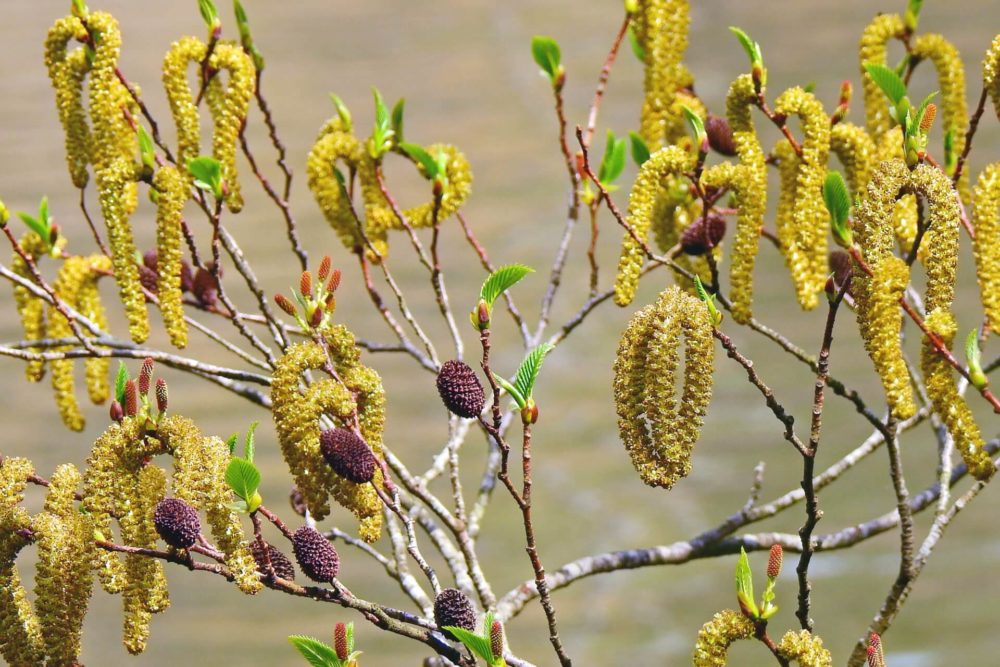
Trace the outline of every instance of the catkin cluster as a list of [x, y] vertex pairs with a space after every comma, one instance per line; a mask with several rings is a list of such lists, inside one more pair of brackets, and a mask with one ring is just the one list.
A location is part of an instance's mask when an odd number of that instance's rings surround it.
[[754, 625], [749, 619], [738, 611], [730, 610], [725, 610], [715, 614], [712, 620], [706, 623], [699, 631], [693, 655], [693, 667], [726, 667], [729, 647], [736, 641], [750, 639], [754, 634]]
[[57, 112], [64, 131], [67, 164], [72, 182], [78, 188], [84, 188], [89, 180], [88, 168], [91, 162], [90, 131], [83, 102], [83, 81], [90, 69], [85, 48], [80, 48], [69, 53], [67, 47], [70, 40], [82, 41], [88, 37], [87, 29], [78, 17], [67, 16], [57, 20], [48, 32], [45, 43], [45, 62], [56, 96]]
[[26, 510], [21, 507], [28, 477], [35, 472], [32, 463], [25, 458], [7, 457], [0, 464], [0, 654], [10, 665], [39, 665], [45, 662], [44, 644], [40, 625], [22, 582], [16, 563], [17, 554], [30, 541], [20, 532], [31, 528], [31, 518]]
[[[330, 120], [324, 125], [309, 155], [307, 165], [308, 184], [323, 214], [346, 248], [355, 252], [365, 248], [370, 259], [377, 261], [388, 253], [387, 231], [404, 229], [404, 223], [391, 208], [379, 185], [376, 173], [377, 165], [364, 146], [339, 117]], [[448, 218], [460, 209], [471, 192], [472, 172], [467, 159], [456, 147], [446, 144], [433, 144], [426, 148], [428, 154], [444, 161], [443, 189], [439, 203], [428, 202], [401, 211], [406, 224], [413, 228], [428, 228]], [[364, 206], [364, 219], [354, 209], [348, 192], [346, 178], [359, 178]], [[348, 168], [348, 176], [344, 176], [336, 169], [339, 161]]]
[[[31, 293], [26, 287], [15, 285], [14, 290], [15, 303], [26, 340], [38, 340], [45, 337], [45, 301]], [[19, 244], [26, 255], [36, 262], [48, 252], [48, 243], [32, 230], [20, 237]], [[17, 252], [13, 252], [11, 260], [11, 270], [20, 277], [33, 282], [33, 278], [28, 265]], [[38, 382], [43, 378], [45, 370], [45, 362], [40, 360], [27, 361], [26, 376], [29, 381]], [[40, 352], [40, 348], [29, 348], [33, 352]], [[59, 241], [64, 243], [64, 238]]]
[[701, 105], [697, 98], [686, 91], [693, 83], [693, 78], [682, 62], [687, 47], [690, 17], [688, 0], [640, 0], [633, 16], [634, 33], [644, 55], [644, 101], [641, 111], [639, 133], [652, 152], [673, 144], [685, 133], [682, 103], [697, 111]]
[[[310, 512], [318, 520], [330, 513], [328, 498], [331, 494], [337, 502], [354, 513], [360, 521], [359, 533], [363, 540], [372, 542], [378, 539], [381, 529], [381, 505], [374, 486], [383, 483], [381, 471], [377, 468], [371, 484], [357, 484], [336, 474], [323, 457], [320, 446], [321, 420], [326, 416], [344, 428], [351, 428], [356, 412], [361, 436], [378, 458], [382, 459], [382, 435], [385, 419], [385, 398], [381, 380], [376, 372], [362, 364], [353, 335], [341, 325], [331, 325], [321, 332], [328, 349], [313, 341], [292, 345], [279, 361], [272, 380], [272, 411], [283, 455]], [[338, 377], [318, 379], [303, 389], [303, 372], [324, 368], [328, 354]]]
[[863, 31], [859, 46], [860, 71], [862, 80], [864, 104], [867, 128], [872, 138], [877, 142], [890, 128], [892, 121], [889, 111], [889, 103], [883, 92], [868, 73], [864, 66], [867, 62], [887, 65], [887, 46], [890, 39], [901, 37], [905, 34], [905, 26], [902, 18], [897, 14], [879, 14]]
[[167, 165], [157, 170], [153, 179], [153, 186], [157, 191], [157, 294], [166, 330], [173, 345], [179, 348], [185, 347], [187, 342], [187, 324], [184, 318], [181, 281], [182, 261], [182, 220], [183, 210], [188, 194], [188, 187], [180, 171], [172, 165]]
[[[714, 350], [711, 325], [706, 307], [700, 300], [673, 285], [662, 293], [656, 303], [641, 310], [631, 320], [620, 341], [614, 368], [614, 394], [621, 438], [643, 482], [648, 485], [669, 488], [690, 472], [692, 451], [711, 397]], [[685, 341], [683, 389], [679, 401], [675, 387], [682, 335]]]
[[1000, 35], [996, 35], [984, 58], [983, 65], [983, 77], [984, 87], [988, 92], [993, 103], [996, 115], [1000, 120]]
[[984, 311], [988, 325], [994, 333], [1000, 333], [1000, 161], [986, 167], [978, 177], [973, 195], [972, 222], [975, 233], [973, 245], [977, 276]]
[[[53, 287], [56, 294], [61, 300], [103, 329], [107, 329], [107, 319], [101, 302], [97, 283], [102, 276], [110, 274], [113, 262], [107, 257], [99, 254], [90, 256], [71, 256], [63, 262]], [[75, 394], [74, 359], [56, 359], [49, 362], [51, 370], [50, 376], [56, 404], [64, 424], [72, 430], [79, 431], [85, 427], [85, 420], [80, 411]], [[108, 357], [90, 357], [85, 360], [86, 382], [89, 396], [92, 402], [99, 404], [106, 401], [110, 393], [108, 380], [109, 362]], [[69, 321], [53, 306], [49, 306], [46, 336], [54, 339], [69, 338], [73, 336]], [[61, 346], [56, 351], [69, 349], [73, 346]]]
[[858, 195], [863, 192], [872, 172], [877, 164], [875, 143], [864, 128], [849, 122], [839, 122], [831, 128], [830, 143], [830, 151], [837, 156], [845, 170], [846, 179], [851, 195]]
[[[787, 148], [782, 155], [782, 161], [789, 161], [781, 169], [782, 194], [777, 221], [777, 235], [794, 283], [799, 304], [807, 310], [817, 306], [819, 293], [824, 289], [827, 273], [827, 237], [829, 233], [829, 216], [822, 197], [822, 190], [826, 174], [831, 140], [830, 122], [821, 102], [812, 94], [796, 87], [783, 92], [775, 101], [775, 113], [786, 116], [799, 115], [804, 139], [801, 146], [801, 159], [793, 152], [789, 156]], [[778, 144], [788, 144], [786, 139]]]
[[798, 632], [789, 631], [783, 636], [778, 648], [778, 654], [787, 660], [796, 662], [802, 667], [832, 667], [833, 663], [831, 654], [823, 645], [822, 639], [806, 630]]

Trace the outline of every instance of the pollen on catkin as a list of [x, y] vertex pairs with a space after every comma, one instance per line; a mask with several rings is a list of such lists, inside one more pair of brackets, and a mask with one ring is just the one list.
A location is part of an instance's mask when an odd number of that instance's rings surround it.
[[874, 141], [878, 141], [890, 127], [892, 122], [889, 113], [889, 103], [885, 95], [863, 66], [867, 63], [887, 64], [887, 45], [890, 39], [900, 37], [905, 34], [905, 25], [899, 14], [880, 14], [874, 18], [864, 30], [859, 45], [859, 58], [867, 129]]
[[[209, 58], [208, 65], [210, 71], [215, 73], [209, 81], [206, 92], [206, 100], [213, 118], [213, 157], [220, 162], [222, 176], [227, 186], [227, 191], [224, 198], [228, 209], [235, 214], [243, 208], [243, 200], [236, 167], [236, 151], [241, 130], [247, 115], [250, 100], [254, 94], [256, 83], [256, 72], [252, 58], [241, 46], [229, 41], [219, 41], [215, 45]], [[219, 74], [222, 70], [228, 73], [228, 84], [223, 88]]]
[[[89, 318], [105, 324], [103, 310], [96, 289], [96, 281], [111, 270], [111, 260], [103, 255], [73, 256], [66, 259], [60, 269], [53, 288], [60, 299]], [[56, 404], [64, 424], [72, 430], [81, 431], [85, 425], [85, 420], [80, 411], [75, 394], [74, 359], [57, 359], [50, 362], [52, 386]], [[91, 397], [106, 401], [108, 392], [106, 359], [104, 364], [88, 366], [88, 386]], [[49, 307], [47, 336], [54, 338], [68, 338], [73, 336], [69, 321], [53, 306]], [[57, 351], [68, 349], [72, 346], [60, 346]]]
[[[904, 254], [908, 254], [911, 250], [916, 239], [918, 223], [918, 203], [915, 195], [908, 193], [898, 197], [894, 206], [891, 223], [897, 243]], [[876, 156], [876, 167], [886, 160], [904, 160], [903, 136], [902, 129], [898, 124], [885, 133], [877, 143]], [[922, 243], [918, 253], [926, 253], [926, 246]]]
[[657, 201], [664, 189], [665, 183], [670, 176], [681, 174], [693, 167], [694, 159], [691, 154], [676, 146], [669, 146], [653, 154], [642, 166], [630, 193], [628, 222], [632, 233], [626, 231], [623, 237], [618, 269], [615, 284], [615, 303], [625, 307], [634, 299], [645, 258], [643, 247], [649, 236]]
[[822, 639], [806, 630], [798, 632], [789, 631], [782, 638], [778, 648], [778, 653], [787, 660], [793, 660], [803, 667], [832, 667], [833, 663], [831, 654], [823, 645]]
[[692, 658], [694, 667], [726, 667], [727, 661], [728, 649], [734, 642], [751, 638], [754, 633], [754, 625], [749, 619], [738, 611], [730, 610], [724, 610], [715, 614], [712, 620], [705, 624], [699, 631]]
[[202, 64], [207, 54], [207, 45], [197, 37], [185, 37], [172, 43], [164, 58], [162, 68], [162, 80], [176, 129], [178, 145], [177, 150], [177, 164], [182, 166], [181, 172], [185, 180], [185, 190], [189, 188], [193, 179], [186, 169], [189, 160], [198, 157], [201, 151], [200, 144], [200, 123], [198, 110], [189, 84], [187, 72], [190, 63]]
[[977, 278], [984, 312], [988, 326], [995, 333], [1000, 334], [1000, 161], [987, 166], [978, 177], [973, 195], [973, 202], [971, 220], [975, 233], [973, 244]]
[[846, 179], [851, 195], [858, 195], [862, 193], [876, 165], [876, 145], [866, 130], [859, 126], [849, 122], [839, 122], [831, 128], [830, 145], [831, 152], [835, 154], [845, 169]]
[[[690, 472], [692, 451], [711, 397], [714, 350], [711, 325], [705, 304], [673, 285], [662, 293], [656, 303], [641, 310], [631, 320], [620, 341], [614, 368], [614, 396], [621, 438], [641, 479], [646, 485], [669, 488]], [[685, 340], [683, 391], [679, 400], [676, 394], [675, 384], [682, 335]]]
[[1000, 120], [1000, 35], [996, 35], [985, 55], [983, 63], [983, 79], [984, 87], [988, 92], [993, 103], [996, 115]]
[[166, 330], [173, 345], [179, 349], [187, 345], [187, 324], [184, 318], [181, 281], [182, 259], [182, 218], [184, 205], [188, 195], [185, 179], [177, 169], [170, 164], [157, 170], [153, 179], [153, 186], [158, 191], [157, 208], [157, 295]]
[[325, 125], [310, 152], [307, 162], [307, 173], [308, 185], [320, 209], [344, 246], [352, 251], [363, 246], [362, 230], [355, 219], [346, 191], [337, 176], [337, 162], [342, 161], [351, 174], [356, 173], [366, 158], [365, 148], [360, 140], [344, 127], [340, 118], [334, 118]]
[[921, 195], [928, 208], [926, 231], [921, 245], [926, 244], [927, 252], [920, 257], [927, 276], [924, 305], [927, 313], [939, 309], [950, 312], [954, 300], [959, 240], [960, 209], [950, 178], [939, 169], [920, 163], [911, 174], [912, 187]]
[[633, 19], [635, 35], [644, 52], [644, 100], [641, 111], [639, 133], [652, 152], [672, 144], [677, 140], [677, 127], [683, 133], [683, 115], [675, 103], [680, 89], [691, 84], [690, 76], [682, 62], [687, 47], [690, 20], [689, 3], [685, 0], [639, 0]]
[[[25, 287], [15, 284], [13, 289], [16, 307], [21, 321], [25, 339], [30, 341], [45, 338], [45, 322], [46, 302], [33, 294]], [[32, 230], [22, 235], [18, 242], [25, 254], [35, 261], [46, 253], [48, 243]], [[30, 281], [34, 281], [28, 265], [16, 251], [11, 256], [11, 270], [20, 277]], [[45, 375], [45, 362], [40, 360], [27, 361], [25, 372], [28, 381], [39, 382]], [[28, 348], [33, 352], [41, 352], [41, 348]]]
[[55, 91], [58, 116], [64, 131], [67, 164], [72, 182], [78, 188], [84, 188], [89, 180], [88, 167], [91, 161], [90, 150], [90, 131], [82, 99], [83, 81], [90, 68], [84, 47], [68, 53], [67, 46], [70, 40], [84, 40], [87, 36], [87, 31], [80, 18], [70, 15], [57, 20], [48, 32], [45, 43], [45, 62], [52, 85]]

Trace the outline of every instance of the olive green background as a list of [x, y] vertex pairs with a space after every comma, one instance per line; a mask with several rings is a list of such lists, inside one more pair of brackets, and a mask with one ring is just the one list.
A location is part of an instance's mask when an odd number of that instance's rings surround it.
[[[467, 152], [476, 176], [467, 216], [497, 262], [522, 261], [541, 269], [516, 289], [522, 307], [533, 322], [565, 214], [566, 176], [558, 151], [550, 90], [529, 57], [530, 35], [550, 34], [560, 41], [568, 74], [566, 94], [570, 123], [584, 123], [594, 83], [621, 17], [620, 1], [274, 1], [245, 0], [257, 43], [268, 61], [263, 84], [296, 171], [293, 206], [314, 262], [327, 251], [345, 271], [337, 318], [367, 339], [391, 341], [362, 291], [356, 264], [328, 229], [304, 185], [304, 160], [316, 131], [333, 110], [326, 94], [335, 90], [351, 108], [361, 133], [371, 124], [370, 86], [378, 86], [389, 101], [406, 96], [406, 138], [420, 143], [453, 142]], [[660, 272], [647, 279], [632, 309], [604, 306], [548, 360], [536, 393], [543, 415], [535, 431], [536, 519], [542, 558], [550, 570], [587, 553], [674, 542], [714, 525], [744, 504], [756, 461], [767, 461], [764, 501], [798, 486], [799, 459], [739, 367], [719, 355], [715, 393], [691, 476], [669, 493], [641, 485], [618, 441], [610, 395], [611, 366], [618, 334], [635, 308], [650, 301], [668, 279]], [[98, 590], [87, 621], [83, 659], [88, 665], [302, 665], [283, 637], [298, 632], [329, 638], [335, 621], [354, 620], [363, 666], [417, 665], [425, 652], [415, 644], [381, 633], [350, 611], [266, 592], [248, 599], [213, 577], [169, 568], [173, 608], [154, 619], [148, 651], [129, 659], [120, 645], [120, 602]], [[717, 610], [734, 605], [731, 558], [589, 578], [555, 594], [562, 635], [577, 665], [685, 665], [698, 629]], [[718, 112], [729, 81], [748, 66], [727, 25], [740, 25], [762, 44], [772, 97], [789, 85], [811, 83], [831, 110], [842, 78], [858, 81], [856, 46], [862, 28], [876, 11], [903, 11], [904, 2], [790, 0], [694, 2], [688, 59], [700, 94]], [[996, 489], [989, 488], [948, 533], [885, 642], [891, 667], [984, 663], [1000, 651], [995, 621], [1000, 546]], [[44, 193], [76, 253], [93, 249], [63, 163], [62, 137], [41, 55], [46, 28], [69, 8], [69, 1], [4, 2], [0, 29], [0, 194], [11, 210], [33, 210]], [[841, 663], [879, 605], [897, 570], [898, 538], [889, 533], [848, 552], [817, 555], [812, 566], [816, 627]], [[88, 408], [86, 433], [70, 434], [60, 424], [47, 386], [25, 383], [19, 362], [5, 360], [0, 452], [31, 457], [44, 475], [62, 461], [83, 462], [90, 444], [106, 423], [106, 408]], [[160, 62], [172, 39], [205, 32], [195, 2], [107, 0], [90, 6], [111, 11], [121, 22], [124, 40], [121, 69], [140, 86], [168, 138], [173, 134], [159, 80]], [[445, 414], [433, 393], [433, 377], [399, 355], [366, 356], [384, 377], [389, 400], [388, 442], [413, 470], [425, 466], [447, 437]], [[289, 485], [267, 414], [198, 380], [164, 369], [171, 388], [171, 409], [197, 419], [206, 432], [225, 436], [259, 418], [258, 447], [266, 502], [294, 520], [284, 499]], [[280, 217], [241, 164], [247, 208], [229, 223], [271, 294], [298, 281]], [[955, 40], [969, 69], [970, 104], [978, 94], [980, 57], [1000, 27], [998, 2], [926, 2], [922, 26]], [[882, 452], [821, 494], [821, 534], [867, 520], [893, 508]], [[780, 258], [768, 244], [761, 244], [756, 313], [811, 351], [818, 348], [824, 312], [800, 313]], [[498, 492], [478, 546], [485, 569], [499, 595], [531, 576], [513, 502]], [[727, 321], [725, 327], [803, 425], [807, 422], [813, 379], [805, 368], [777, 354], [774, 346]], [[641, 69], [626, 44], [611, 79], [598, 133], [635, 129], [641, 100]], [[448, 344], [424, 272], [399, 234], [391, 236], [393, 270], [446, 359]], [[475, 299], [482, 272], [453, 221], [446, 223], [442, 245], [449, 292], [460, 321]], [[877, 406], [881, 397], [849, 312], [838, 323], [831, 370]], [[360, 596], [404, 606], [399, 589], [357, 551], [342, 546], [342, 580]], [[835, 461], [869, 432], [844, 401], [830, 397], [819, 467]], [[534, 605], [509, 626], [514, 652], [540, 664], [554, 664], [539, 607]], [[586, 297], [585, 227], [581, 225], [555, 311], [557, 324], [575, 311]], [[935, 444], [927, 427], [903, 440], [910, 489], [918, 492], [933, 480]], [[980, 311], [964, 237], [958, 311], [962, 332], [975, 325]], [[780, 581], [773, 635], [795, 626], [793, 557]], [[521, 354], [509, 320], [500, 315], [495, 330], [499, 369], [511, 372]], [[608, 216], [601, 214], [602, 286], [610, 284], [621, 233]], [[971, 160], [975, 170], [998, 156], [998, 124], [988, 111]], [[485, 447], [480, 435], [473, 434], [463, 450], [466, 490], [477, 487]], [[390, 182], [406, 204], [427, 196], [411, 169], [389, 167]], [[192, 331], [189, 355], [236, 366], [237, 360]], [[0, 289], [0, 339], [20, 338], [9, 289]], [[255, 111], [251, 142], [273, 180], [278, 174]], [[143, 248], [153, 238], [153, 210], [146, 202], [132, 220]], [[803, 512], [798, 508], [753, 530], [797, 531]], [[770, 660], [758, 645], [734, 648], [733, 664], [765, 664]], [[996, 437], [998, 420], [973, 401], [986, 437]], [[926, 65], [913, 80], [917, 98], [936, 86]], [[193, 209], [188, 215], [203, 239], [207, 223]], [[235, 34], [229, 6], [221, 7], [227, 34]], [[862, 120], [859, 90], [850, 119]], [[334, 515], [346, 530], [354, 527], [342, 510]], [[471, 329], [462, 328], [467, 347], [476, 348]], [[31, 549], [22, 556], [30, 579]], [[239, 338], [224, 321], [218, 330]], [[751, 558], [762, 572], [764, 555]], [[167, 345], [159, 330], [153, 343]]]

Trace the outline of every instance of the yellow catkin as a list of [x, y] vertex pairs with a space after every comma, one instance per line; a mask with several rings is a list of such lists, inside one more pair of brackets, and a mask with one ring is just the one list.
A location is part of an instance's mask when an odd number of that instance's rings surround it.
[[[84, 360], [86, 386], [90, 401], [95, 404], [102, 404], [107, 401], [110, 396], [111, 390], [109, 381], [110, 363], [110, 357], [91, 357]], [[82, 284], [77, 297], [76, 309], [85, 317], [89, 319], [104, 331], [108, 331], [108, 323], [106, 313], [100, 297], [97, 280], [88, 280]]]
[[174, 457], [172, 481], [174, 495], [198, 510], [205, 511], [216, 545], [225, 555], [225, 563], [234, 576], [236, 585], [245, 593], [252, 594], [260, 590], [261, 584], [257, 575], [257, 568], [246, 542], [238, 514], [228, 507], [233, 495], [224, 477], [230, 458], [228, 447], [220, 438], [203, 436], [192, 420], [179, 415], [171, 415], [160, 422], [157, 434], [166, 450]]
[[688, 44], [688, 33], [690, 21], [688, 0], [640, 0], [633, 18], [635, 34], [644, 52], [644, 89], [645, 95], [640, 117], [640, 134], [652, 152], [674, 143], [679, 133], [684, 133], [682, 112], [677, 104], [678, 90], [690, 84], [689, 75], [681, 63]]
[[201, 63], [207, 55], [207, 46], [203, 41], [195, 37], [185, 37], [173, 43], [164, 58], [162, 69], [162, 79], [173, 118], [178, 139], [177, 161], [181, 168], [182, 175], [185, 179], [186, 189], [190, 187], [192, 179], [186, 168], [188, 161], [200, 155], [200, 126], [199, 115], [189, 83], [187, 74], [189, 63]]
[[725, 667], [727, 663], [728, 649], [734, 642], [751, 638], [754, 634], [754, 626], [752, 622], [738, 611], [730, 610], [725, 610], [715, 614], [712, 620], [707, 623], [700, 629], [693, 654], [693, 667]]
[[[111, 270], [111, 260], [102, 255], [86, 256], [71, 256], [64, 261], [53, 287], [60, 299], [86, 316], [94, 315], [98, 320], [103, 320], [103, 312], [96, 294], [96, 281], [104, 274]], [[70, 429], [78, 431], [84, 428], [85, 420], [80, 411], [75, 394], [74, 359], [58, 359], [50, 362], [52, 387], [55, 395], [55, 401], [64, 424]], [[49, 307], [47, 335], [52, 338], [68, 338], [73, 336], [69, 321], [53, 306]], [[93, 374], [90, 393], [92, 398], [107, 398], [106, 375], [102, 384], [96, 376], [97, 367], [88, 369]], [[68, 349], [73, 346], [61, 346], [58, 350]], [[81, 293], [86, 295], [81, 306]]]
[[798, 115], [801, 121], [803, 140], [801, 145], [802, 157], [797, 160], [795, 199], [790, 224], [778, 228], [778, 236], [795, 285], [799, 304], [803, 309], [813, 309], [818, 303], [818, 297], [825, 284], [827, 273], [827, 238], [829, 234], [829, 217], [822, 195], [830, 147], [830, 129], [829, 118], [817, 97], [797, 87], [783, 92], [775, 101], [775, 112], [787, 116]]
[[682, 174], [693, 167], [694, 159], [692, 155], [677, 146], [670, 146], [653, 154], [642, 166], [630, 193], [628, 223], [633, 231], [624, 233], [615, 286], [615, 303], [625, 307], [634, 299], [645, 258], [643, 246], [648, 240], [658, 199], [670, 183], [670, 177]]
[[236, 168], [236, 151], [240, 134], [256, 85], [256, 73], [252, 58], [237, 44], [227, 41], [219, 41], [214, 47], [208, 63], [211, 72], [227, 72], [228, 80], [224, 90], [218, 73], [210, 80], [206, 93], [206, 100], [213, 118], [213, 157], [220, 162], [222, 176], [228, 188], [225, 197], [227, 208], [234, 213], [239, 212], [244, 205]]
[[1000, 161], [986, 167], [978, 177], [973, 195], [972, 222], [975, 233], [973, 248], [976, 266], [976, 273], [987, 324], [994, 333], [1000, 334]]
[[182, 223], [183, 209], [188, 193], [184, 178], [174, 166], [168, 165], [157, 170], [152, 183], [158, 192], [157, 207], [157, 294], [164, 323], [172, 344], [180, 349], [187, 345], [187, 324], [184, 318], [181, 283], [182, 248]]
[[996, 35], [984, 58], [983, 65], [983, 77], [984, 87], [988, 92], [993, 103], [996, 115], [1000, 120], [1000, 35]]
[[855, 222], [855, 238], [867, 263], [874, 275], [870, 277], [863, 271], [856, 270], [852, 290], [855, 299], [857, 320], [866, 349], [882, 382], [888, 403], [895, 417], [903, 419], [913, 415], [916, 409], [900, 344], [902, 315], [898, 302], [909, 281], [909, 266], [892, 253], [894, 242], [891, 218], [899, 192], [909, 184], [910, 176], [905, 163], [898, 159], [883, 162], [873, 174], [865, 195], [856, 209]]
[[822, 639], [806, 630], [798, 632], [789, 631], [783, 636], [778, 648], [779, 655], [788, 660], [797, 662], [801, 667], [832, 667], [833, 661], [830, 653], [823, 645]]
[[[968, 115], [964, 67], [958, 49], [940, 34], [928, 33], [917, 36], [911, 43], [911, 54], [914, 58], [931, 60], [937, 73], [940, 95], [940, 105], [942, 112], [942, 128], [944, 132], [951, 131], [953, 136], [953, 147], [956, 156], [961, 154], [965, 144]], [[963, 201], [969, 202], [970, 192], [970, 181], [967, 170], [963, 170], [958, 183], [958, 190]]]
[[94, 526], [91, 517], [76, 510], [74, 495], [80, 485], [81, 475], [74, 465], [67, 464], [58, 467], [51, 479], [43, 513], [36, 517], [33, 523], [38, 547], [38, 560], [35, 581], [36, 608], [49, 665], [75, 665], [81, 649], [82, 625], [92, 591], [93, 576], [92, 567], [96, 548], [93, 539]]
[[[345, 327], [334, 325], [324, 329], [323, 334], [340, 381], [329, 379], [317, 380], [302, 393], [299, 389], [304, 371], [323, 368], [327, 355], [318, 343], [308, 342], [291, 346], [278, 364], [272, 382], [273, 414], [283, 455], [311, 513], [319, 520], [329, 513], [328, 497], [332, 494], [337, 502], [356, 514], [360, 522], [359, 533], [367, 542], [377, 540], [381, 529], [381, 504], [371, 484], [354, 485], [335, 474], [320, 453], [319, 438], [321, 429], [320, 418], [325, 414], [341, 426], [348, 426], [356, 409], [361, 433], [377, 457], [382, 458], [382, 435], [385, 417], [385, 399], [381, 381], [377, 373], [361, 364], [353, 336]], [[377, 472], [373, 483], [382, 484], [381, 472]]]
[[[903, 254], [909, 254], [916, 239], [918, 224], [918, 207], [915, 195], [907, 193], [901, 196], [896, 200], [892, 215], [892, 227], [897, 241]], [[877, 146], [877, 153], [876, 166], [886, 160], [896, 159], [900, 160], [904, 159], [903, 138], [901, 127], [897, 125], [882, 135]], [[921, 243], [921, 248], [918, 252], [922, 253], [926, 251], [926, 247]]]
[[831, 127], [831, 150], [839, 159], [845, 170], [846, 180], [852, 195], [861, 195], [876, 165], [876, 148], [875, 144], [865, 129], [852, 123], [846, 122], [841, 122]]
[[898, 14], [882, 14], [875, 17], [863, 32], [859, 46], [860, 71], [862, 80], [864, 104], [867, 128], [872, 138], [877, 142], [890, 127], [892, 122], [889, 113], [889, 102], [885, 95], [865, 69], [864, 64], [869, 63], [887, 65], [887, 45], [890, 39], [901, 37], [905, 34], [904, 22]]
[[365, 159], [365, 149], [361, 141], [349, 131], [345, 130], [340, 119], [336, 118], [328, 122], [321, 132], [310, 152], [307, 163], [308, 186], [326, 219], [346, 248], [355, 251], [363, 246], [361, 231], [351, 211], [351, 205], [336, 176], [337, 161], [342, 161], [350, 173], [356, 173]]
[[[634, 316], [620, 341], [614, 369], [614, 393], [620, 436], [642, 481], [648, 485], [669, 488], [690, 472], [692, 451], [711, 397], [714, 348], [707, 308], [700, 300], [673, 286], [662, 293], [656, 303], [643, 309]], [[685, 340], [683, 390], [679, 401], [676, 395], [675, 382], [682, 334]]]
[[[23, 286], [14, 285], [15, 304], [21, 321], [25, 339], [30, 341], [45, 338], [45, 302]], [[47, 252], [48, 243], [32, 230], [20, 237], [19, 244], [26, 254], [36, 261]], [[28, 265], [17, 252], [13, 252], [11, 260], [11, 270], [21, 278], [34, 282]], [[44, 377], [45, 361], [28, 361], [25, 371], [28, 380], [38, 382]], [[33, 352], [41, 352], [40, 348], [29, 348]]]
[[73, 16], [67, 16], [57, 20], [48, 32], [45, 43], [45, 62], [51, 82], [56, 94], [56, 104], [60, 122], [64, 131], [67, 164], [72, 182], [76, 187], [83, 188], [88, 183], [88, 166], [90, 162], [90, 132], [82, 99], [83, 80], [90, 68], [83, 47], [67, 54], [67, 45], [70, 40], [84, 40], [87, 36], [87, 31], [80, 19]]

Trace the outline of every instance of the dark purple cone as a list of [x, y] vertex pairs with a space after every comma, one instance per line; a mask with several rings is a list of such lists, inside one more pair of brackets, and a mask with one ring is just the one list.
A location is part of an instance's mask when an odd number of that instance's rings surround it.
[[338, 475], [356, 484], [360, 484], [370, 482], [374, 476], [377, 462], [374, 454], [367, 444], [355, 432], [342, 428], [334, 428], [323, 431], [320, 436], [320, 446], [323, 457]]
[[705, 124], [706, 132], [708, 136], [710, 146], [717, 152], [726, 156], [735, 156], [737, 152], [732, 130], [726, 119], [710, 113], [707, 117]]
[[835, 284], [838, 290], [852, 274], [853, 270], [853, 260], [848, 252], [841, 250], [834, 250], [829, 257], [829, 267], [834, 279]]
[[[295, 577], [295, 570], [291, 561], [287, 556], [274, 546], [267, 543], [267, 553], [276, 576], [289, 581], [293, 581]], [[264, 553], [257, 540], [252, 540], [249, 545], [250, 551], [257, 565], [258, 571], [263, 574], [268, 574], [267, 565], [267, 560]]]
[[[725, 235], [727, 223], [724, 217], [711, 211], [707, 217], [699, 216], [696, 221], [684, 229], [681, 238], [681, 247], [684, 253], [691, 255], [703, 255], [716, 246]], [[707, 239], [705, 233], [706, 229], [707, 223]]]
[[182, 500], [174, 498], [168, 498], [160, 501], [157, 505], [154, 512], [154, 524], [158, 534], [169, 545], [178, 549], [188, 549], [196, 542], [201, 530], [201, 523], [197, 511]]
[[[441, 591], [434, 600], [434, 614], [435, 622], [440, 629], [449, 626], [460, 627], [471, 632], [475, 632], [476, 613], [470, 600], [465, 594], [455, 588], [449, 588]], [[443, 631], [446, 636], [453, 638], [452, 634], [447, 631]]]
[[448, 410], [461, 417], [468, 418], [476, 418], [481, 412], [485, 404], [485, 394], [482, 386], [476, 374], [471, 367], [460, 361], [452, 360], [444, 363], [439, 372], [436, 383], [441, 398]]
[[339, 556], [334, 546], [319, 531], [307, 526], [303, 526], [296, 531], [293, 538], [293, 551], [298, 564], [307, 577], [314, 581], [322, 583], [329, 583], [336, 577], [339, 571]]

